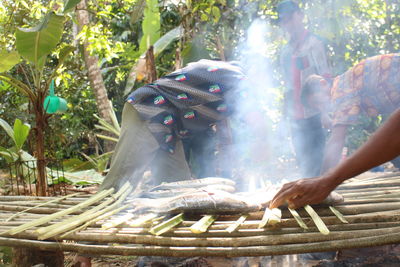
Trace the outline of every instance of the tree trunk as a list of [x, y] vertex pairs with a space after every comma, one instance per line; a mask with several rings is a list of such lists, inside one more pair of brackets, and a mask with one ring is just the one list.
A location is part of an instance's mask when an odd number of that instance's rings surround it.
[[155, 63], [154, 52], [154, 47], [152, 46], [150, 46], [146, 53], [146, 77], [147, 77], [146, 81], [147, 83], [151, 83], [157, 80], [157, 75]]
[[12, 266], [18, 267], [23, 266], [33, 266], [37, 264], [44, 264], [44, 266], [60, 267], [64, 266], [64, 256], [62, 251], [50, 251], [40, 250], [29, 248], [13, 248]]
[[36, 189], [37, 195], [42, 196], [47, 196], [47, 188], [46, 165], [45, 159], [44, 138], [44, 133], [46, 125], [45, 115], [43, 105], [44, 95], [40, 92], [37, 97], [34, 110], [35, 110], [36, 128], [35, 126], [36, 132], [36, 146], [35, 151], [37, 159], [37, 180]]
[[[108, 100], [107, 90], [106, 90], [100, 68], [98, 63], [98, 59], [96, 56], [90, 55], [90, 52], [88, 48], [89, 43], [86, 40], [83, 44], [84, 59], [88, 72], [88, 77], [92, 88], [94, 92], [99, 113], [99, 116], [104, 119], [112, 125], [112, 122], [110, 112], [112, 112], [112, 108]], [[77, 6], [76, 13], [78, 24], [78, 28], [80, 32], [84, 26], [90, 26], [90, 20], [89, 13], [87, 10], [87, 5], [86, 0], [82, 0]], [[105, 142], [105, 151], [111, 151], [115, 145], [111, 142]], [[106, 135], [110, 135], [107, 132]]]

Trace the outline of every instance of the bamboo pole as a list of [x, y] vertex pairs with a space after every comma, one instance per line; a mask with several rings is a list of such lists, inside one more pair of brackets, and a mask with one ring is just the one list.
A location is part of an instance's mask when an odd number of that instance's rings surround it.
[[368, 199], [345, 199], [347, 200], [343, 203], [338, 205], [347, 205], [364, 204], [373, 204], [380, 203], [395, 202], [399, 202], [399, 199], [391, 198], [372, 198]]
[[[318, 229], [314, 226], [309, 228], [305, 233], [301, 228], [265, 229], [267, 228], [261, 229], [254, 228], [240, 229], [228, 235], [224, 229], [220, 230], [210, 230], [202, 234], [193, 234], [188, 227], [185, 228], [177, 227], [164, 234], [163, 237], [196, 237], [207, 238], [211, 237], [228, 238], [239, 237], [262, 236], [272, 236], [271, 238], [276, 235], [280, 236], [284, 236], [288, 234], [301, 234], [318, 233]], [[141, 236], [148, 236], [148, 229], [144, 228], [123, 228], [105, 231], [103, 230], [92, 228], [88, 228], [87, 230], [80, 232], [69, 234], [65, 239], [67, 240], [97, 242], [107, 242], [111, 240], [116, 240], [114, 236], [120, 237], [120, 241], [124, 239], [129, 241], [128, 243], [132, 241], [132, 236], [140, 235]], [[400, 227], [400, 223], [392, 222], [384, 222], [382, 223], [366, 223], [337, 225], [331, 225], [329, 229], [333, 232], [355, 231], [373, 229], [373, 230], [380, 229]], [[36, 239], [36, 233], [32, 230], [28, 230], [15, 235], [16, 238]], [[4, 231], [11, 228], [9, 227], [0, 227], [0, 230]], [[15, 237], [10, 235], [4, 235], [10, 237]]]
[[[57, 199], [57, 197], [47, 197], [29, 196], [0, 196], [0, 201], [4, 201], [8, 202], [15, 201], [46, 201], [50, 200]], [[95, 196], [93, 195], [81, 195], [80, 198], [72, 197], [71, 200], [81, 201], [80, 202], [87, 200], [89, 198]]]
[[386, 187], [391, 186], [396, 187], [400, 186], [400, 182], [399, 179], [398, 179], [391, 181], [373, 182], [358, 183], [344, 184], [340, 186], [339, 185], [339, 189], [352, 189], [369, 188], [373, 188]]
[[71, 217], [64, 221], [60, 223], [54, 224], [46, 227], [42, 227], [36, 230], [39, 235], [47, 234], [52, 231], [58, 229], [65, 227], [67, 225], [72, 225], [69, 223], [77, 222], [86, 216], [88, 216], [100, 210], [109, 205], [117, 199], [122, 193], [126, 188], [126, 183], [118, 192], [112, 195], [112, 197], [104, 201], [100, 204], [80, 214], [75, 217]]
[[[130, 192], [132, 188], [129, 182], [126, 182], [114, 196], [114, 199], [108, 199], [110, 200], [105, 201], [96, 207], [81, 214], [61, 222], [54, 224], [50, 226], [40, 228], [35, 231], [39, 234], [38, 239], [43, 240], [70, 230], [79, 225], [87, 221], [87, 220], [91, 220], [110, 210], [115, 209], [127, 196]], [[115, 199], [115, 203], [109, 205]], [[100, 210], [106, 206], [109, 206], [102, 210]]]
[[93, 216], [94, 218], [90, 220], [81, 226], [75, 229], [73, 229], [61, 235], [60, 238], [64, 238], [67, 235], [71, 233], [79, 231], [84, 229], [97, 221], [102, 220], [111, 216], [129, 207], [129, 204], [126, 204], [118, 208], [104, 214], [103, 213], [102, 215], [103, 211], [99, 211], [97, 214], [93, 214]]
[[67, 205], [55, 203], [46, 204], [43, 202], [17, 202], [19, 203], [13, 202], [0, 202], [0, 205], [12, 206], [16, 206], [26, 208], [24, 209], [29, 209], [28, 211], [32, 208], [38, 207], [37, 208], [43, 207], [47, 208], [64, 209], [71, 207], [71, 205]]
[[233, 257], [247, 256], [248, 257], [255, 256], [278, 255], [329, 251], [343, 249], [394, 244], [400, 242], [400, 233], [399, 232], [370, 237], [365, 237], [332, 241], [305, 243], [297, 244], [262, 246], [240, 247], [189, 247], [185, 248], [175, 247], [149, 246], [139, 246], [91, 245], [68, 243], [62, 242], [62, 243], [9, 238], [0, 237], [0, 245], [7, 246], [34, 248], [39, 248], [49, 250], [59, 250], [91, 254], [110, 255], [166, 256], [179, 257], [208, 256]]
[[[378, 236], [391, 233], [399, 233], [400, 226], [382, 229], [371, 229], [355, 231], [343, 231], [333, 232], [329, 235], [323, 235], [319, 232], [305, 233], [291, 233], [283, 235], [264, 235], [237, 237], [201, 237], [197, 234], [187, 237], [169, 237], [149, 235], [120, 234], [114, 235], [84, 234], [86, 233], [72, 234], [67, 234], [66, 239], [80, 242], [84, 242], [132, 244], [166, 246], [187, 247], [238, 247], [263, 246], [289, 244], [299, 244], [306, 243], [359, 238], [363, 237]], [[21, 233], [21, 237], [27, 238], [32, 237], [33, 233]]]
[[28, 208], [15, 214], [7, 219], [6, 221], [8, 221], [23, 213], [25, 213], [30, 210], [40, 207], [45, 206], [51, 203], [57, 202], [61, 200], [65, 199], [69, 197], [73, 197], [78, 195], [81, 193], [76, 193], [74, 194], [73, 194], [65, 196], [48, 201], [44, 203], [39, 204], [31, 208]]
[[84, 208], [103, 199], [106, 196], [112, 193], [114, 190], [112, 187], [111, 189], [105, 190], [98, 193], [92, 197], [74, 207], [51, 214], [34, 221], [24, 224], [11, 230], [10, 231], [11, 234], [15, 234], [35, 226], [41, 225], [55, 219], [65, 215], [67, 215]]

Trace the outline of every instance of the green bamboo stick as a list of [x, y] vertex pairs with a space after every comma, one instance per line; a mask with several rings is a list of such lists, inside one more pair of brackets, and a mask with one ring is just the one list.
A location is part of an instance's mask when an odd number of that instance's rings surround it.
[[289, 208], [288, 209], [294, 218], [301, 228], [306, 229], [308, 229], [308, 227], [302, 219], [301, 217], [296, 210]]
[[36, 220], [27, 223], [12, 229], [6, 232], [12, 235], [16, 234], [33, 227], [44, 224], [62, 216], [78, 211], [97, 202], [101, 200], [112, 193], [114, 190], [114, 188], [109, 188], [111, 189], [101, 191], [85, 201], [77, 205], [67, 209], [48, 215]]
[[242, 215], [241, 217], [227, 228], [226, 229], [227, 232], [230, 233], [231, 233], [237, 230], [240, 226], [241, 225], [244, 223], [248, 216], [249, 215]]
[[106, 230], [117, 226], [121, 224], [126, 222], [134, 217], [134, 215], [133, 213], [129, 213], [118, 217], [114, 219], [109, 222], [102, 224], [101, 228], [104, 230]]
[[180, 213], [174, 217], [164, 222], [153, 227], [149, 230], [150, 233], [157, 236], [162, 234], [168, 231], [183, 221], [183, 213]]
[[263, 228], [267, 225], [273, 225], [277, 224], [281, 222], [281, 218], [282, 214], [281, 210], [277, 208], [272, 209], [266, 208], [262, 219], [259, 224], [258, 228]]
[[18, 212], [15, 214], [11, 216], [7, 219], [5, 220], [6, 222], [11, 220], [21, 214], [28, 211], [33, 209], [36, 208], [44, 206], [54, 202], [59, 202], [57, 201], [63, 200], [67, 198], [76, 196], [82, 194], [81, 192], [77, 193], [76, 193], [64, 196], [59, 198], [53, 199], [51, 200], [37, 205], [26, 209], [22, 211]]
[[344, 223], [349, 223], [339, 211], [335, 208], [331, 206], [329, 206], [330, 210], [334, 213], [339, 220]]
[[[114, 203], [106, 208], [102, 210], [95, 212], [91, 211], [95, 209], [89, 210], [87, 214], [82, 214], [75, 217], [62, 222], [57, 223], [50, 226], [39, 229], [36, 231], [40, 234], [38, 237], [39, 240], [43, 240], [70, 230], [79, 225], [83, 223], [93, 219], [110, 210], [114, 209], [120, 205], [122, 201], [124, 201], [130, 192], [132, 188], [128, 181], [124, 186], [123, 185], [116, 195], [120, 198]], [[51, 230], [46, 230], [45, 228], [49, 229]]]
[[136, 227], [141, 226], [156, 218], [157, 218], [158, 215], [154, 213], [150, 213], [135, 219], [127, 222], [127, 224], [131, 227]]
[[322, 234], [327, 235], [328, 235], [330, 231], [329, 230], [326, 226], [325, 224], [319, 216], [314, 210], [311, 206], [307, 205], [303, 207], [311, 217], [313, 220], [318, 229]]
[[119, 191], [110, 198], [102, 202], [102, 203], [91, 209], [86, 211], [80, 215], [71, 217], [66, 220], [46, 227], [42, 227], [36, 230], [36, 232], [40, 235], [51, 232], [59, 228], [63, 228], [66, 225], [72, 222], [77, 221], [90, 215], [108, 206], [117, 199], [128, 189], [129, 185], [128, 181], [121, 187]]
[[[89, 220], [89, 221], [75, 229], [73, 229], [61, 235], [60, 237], [63, 238], [71, 233], [80, 231], [86, 228], [97, 221], [105, 219], [127, 208], [131, 205], [129, 204], [125, 204], [125, 205], [106, 213], [102, 215], [99, 214], [101, 214], [101, 211], [95, 214], [93, 214], [94, 219]], [[97, 217], [99, 215], [101, 216]]]
[[211, 225], [216, 219], [217, 217], [213, 215], [205, 215], [198, 221], [190, 227], [191, 232], [197, 234], [203, 233], [206, 232]]

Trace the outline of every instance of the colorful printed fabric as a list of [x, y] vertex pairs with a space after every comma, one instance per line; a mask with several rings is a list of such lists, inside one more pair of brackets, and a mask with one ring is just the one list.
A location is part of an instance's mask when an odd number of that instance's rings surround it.
[[303, 107], [301, 100], [301, 90], [307, 77], [313, 74], [317, 74], [331, 80], [331, 69], [328, 60], [324, 42], [318, 36], [306, 31], [305, 31], [300, 41], [296, 42], [290, 41], [283, 49], [281, 54], [280, 61], [283, 71], [283, 76], [287, 90], [287, 98], [289, 116], [295, 120], [309, 118], [316, 115], [315, 111], [308, 110]]
[[143, 120], [148, 121], [150, 130], [162, 148], [173, 153], [174, 151], [176, 139], [186, 137], [199, 131], [203, 131], [224, 118], [232, 112], [236, 96], [235, 89], [239, 89], [244, 79], [244, 75], [239, 67], [229, 63], [220, 61], [204, 60], [200, 60], [157, 80], [153, 84], [149, 84], [137, 89], [129, 95], [127, 101], [133, 105], [140, 115]]
[[333, 125], [344, 124], [356, 124], [359, 120], [359, 116], [364, 112], [370, 116], [376, 116], [380, 114], [389, 114], [400, 107], [400, 54], [389, 54], [375, 56], [362, 61], [343, 74], [335, 78], [331, 91], [333, 116]]

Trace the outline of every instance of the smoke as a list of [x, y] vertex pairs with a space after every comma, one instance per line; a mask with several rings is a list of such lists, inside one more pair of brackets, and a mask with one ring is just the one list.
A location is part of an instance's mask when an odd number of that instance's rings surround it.
[[[246, 191], [254, 191], [258, 188], [266, 185], [266, 183], [281, 183], [281, 179], [284, 175], [280, 172], [280, 167], [288, 171], [285, 160], [285, 155], [291, 154], [288, 125], [284, 125], [281, 121], [281, 92], [277, 89], [277, 85], [273, 81], [273, 71], [274, 69], [268, 56], [268, 48], [270, 43], [268, 37], [271, 30], [269, 25], [264, 20], [258, 19], [253, 22], [247, 31], [246, 39], [240, 47], [241, 63], [247, 78], [240, 85], [240, 93], [236, 101], [237, 105], [236, 112], [232, 119], [233, 132], [235, 143], [235, 149], [237, 153], [240, 169], [237, 174], [241, 180], [241, 190]], [[287, 176], [294, 176], [290, 172]]]

